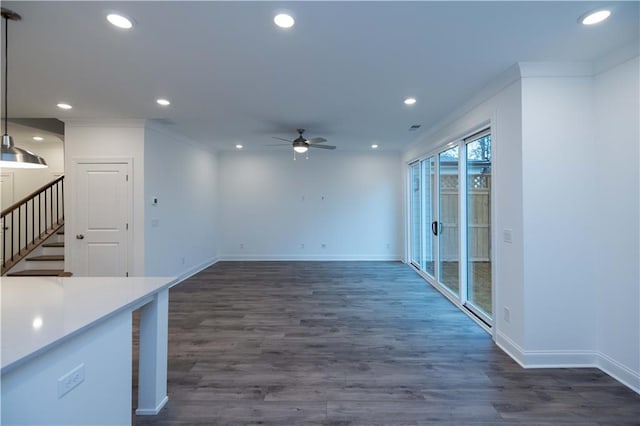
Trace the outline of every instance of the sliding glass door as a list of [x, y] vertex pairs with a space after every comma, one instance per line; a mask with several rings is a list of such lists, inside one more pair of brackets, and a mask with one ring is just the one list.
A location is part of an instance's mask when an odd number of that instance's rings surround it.
[[421, 161], [422, 200], [422, 218], [423, 216], [422, 227], [423, 233], [422, 235], [423, 243], [421, 248], [422, 252], [422, 258], [421, 267], [430, 277], [435, 277], [435, 253], [436, 237], [432, 232], [434, 222], [437, 215], [436, 208], [437, 204], [434, 198], [437, 188], [436, 172], [435, 157], [432, 156]]
[[486, 134], [480, 134], [466, 140], [466, 188], [467, 282], [467, 296], [466, 304], [478, 315], [491, 319], [492, 313], [492, 285], [491, 240], [491, 136], [487, 130]]
[[462, 307], [466, 308], [489, 326], [492, 322], [491, 208], [491, 131], [487, 129], [450, 145], [431, 155], [410, 164], [410, 258], [413, 265], [426, 274], [428, 280]]
[[458, 172], [459, 158], [459, 150], [458, 145], [438, 154], [439, 164], [439, 190], [438, 195], [439, 213], [437, 223], [434, 227], [434, 233], [438, 236], [439, 258], [439, 280], [444, 286], [457, 295], [459, 291], [459, 219], [458, 203], [459, 197]]
[[411, 263], [415, 266], [420, 267], [422, 236], [421, 221], [422, 223], [421, 195], [420, 162], [410, 165], [410, 229], [411, 251]]

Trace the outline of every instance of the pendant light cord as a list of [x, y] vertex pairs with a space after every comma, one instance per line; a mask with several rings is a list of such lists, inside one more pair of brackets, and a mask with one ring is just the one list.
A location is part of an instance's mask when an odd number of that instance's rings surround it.
[[4, 100], [4, 135], [8, 135], [8, 126], [7, 128], [8, 122], [8, 17], [4, 16], [5, 24], [5, 35], [4, 39], [5, 43], [5, 60], [4, 81], [5, 85]]

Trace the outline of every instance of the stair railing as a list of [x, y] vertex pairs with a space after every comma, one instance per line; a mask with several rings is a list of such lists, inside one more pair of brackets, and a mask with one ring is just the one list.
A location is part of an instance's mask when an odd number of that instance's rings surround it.
[[1, 274], [5, 273], [64, 225], [64, 175], [40, 188], [4, 210], [0, 214], [1, 238], [2, 242], [1, 259]]

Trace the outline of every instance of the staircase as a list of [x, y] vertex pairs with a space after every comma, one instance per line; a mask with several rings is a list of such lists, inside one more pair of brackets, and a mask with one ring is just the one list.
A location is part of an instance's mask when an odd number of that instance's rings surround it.
[[1, 266], [1, 274], [8, 276], [69, 276], [64, 271], [64, 176], [61, 176], [1, 212], [0, 222]]
[[11, 277], [38, 276], [61, 276], [65, 275], [64, 270], [64, 227], [62, 230], [55, 233], [48, 238], [27, 256], [20, 260], [6, 275]]

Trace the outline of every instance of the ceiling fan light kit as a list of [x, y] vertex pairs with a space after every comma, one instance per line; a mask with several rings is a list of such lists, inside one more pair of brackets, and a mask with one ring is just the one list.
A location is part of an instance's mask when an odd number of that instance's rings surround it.
[[294, 161], [296, 158], [296, 153], [302, 154], [306, 153], [306, 159], [309, 159], [308, 154], [309, 148], [316, 148], [333, 150], [336, 149], [336, 146], [330, 145], [323, 145], [323, 143], [327, 141], [325, 138], [319, 137], [308, 139], [306, 139], [303, 135], [306, 130], [301, 128], [297, 129], [298, 135], [297, 139], [291, 140], [275, 136], [272, 138], [288, 142], [287, 144], [276, 144], [276, 146], [280, 146], [289, 145], [293, 147], [294, 155]]

